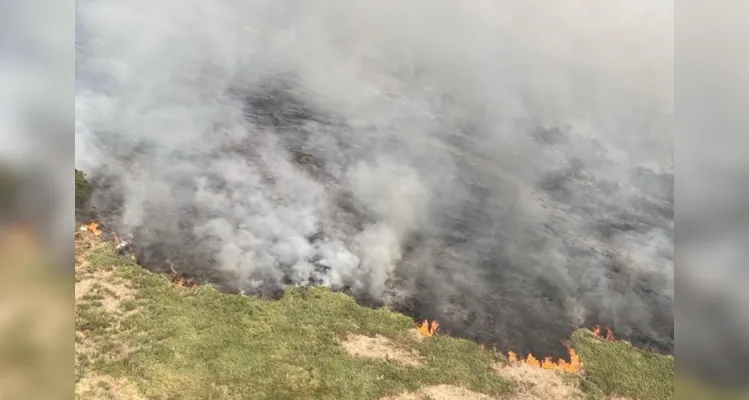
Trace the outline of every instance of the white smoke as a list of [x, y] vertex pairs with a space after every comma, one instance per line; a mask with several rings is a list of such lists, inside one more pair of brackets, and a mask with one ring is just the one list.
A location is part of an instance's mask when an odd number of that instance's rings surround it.
[[[671, 121], [673, 102], [672, 1], [473, 1], [361, 1], [225, 0], [145, 1], [85, 0], [78, 3], [76, 167], [117, 176], [124, 199], [117, 229], [177, 244], [186, 233], [179, 225], [183, 213], [198, 213], [188, 233], [214, 256], [213, 260], [240, 291], [264, 281], [307, 282], [321, 265], [329, 270], [318, 279], [335, 288], [347, 287], [384, 300], [398, 268], [409, 271], [401, 284], [404, 292], [423, 284], [446, 296], [434, 306], [453, 310], [449, 296], [500, 296], [483, 279], [489, 272], [478, 268], [497, 256], [490, 249], [501, 243], [504, 258], [524, 267], [522, 285], [535, 278], [552, 281], [566, 298], [566, 312], [579, 321], [590, 315], [585, 307], [617, 290], [597, 262], [570, 266], [567, 244], [555, 238], [540, 245], [533, 235], [551, 219], [535, 192], [536, 178], [566, 165], [572, 155], [609, 161], [588, 167], [601, 176], [621, 181], [631, 167], [646, 166], [663, 173], [673, 165]], [[527, 134], [536, 126], [569, 126], [573, 143], [594, 139], [602, 149], [564, 150], [542, 147]], [[446, 250], [435, 244], [414, 249], [404, 261], [406, 246], [423, 236], [434, 237], [452, 225], [464, 244]], [[652, 259], [657, 249], [674, 251], [669, 239], [660, 236], [648, 242], [620, 245], [633, 258]], [[288, 141], [324, 164], [314, 174], [295, 163]], [[319, 111], [328, 121], [309, 119], [279, 128], [273, 121], [292, 119], [297, 106]], [[600, 314], [623, 314], [628, 296], [609, 299]], [[640, 262], [643, 274], [672, 275], [673, 264], [656, 266]], [[287, 95], [292, 105], [247, 107], [245, 94], [267, 104]], [[648, 311], [637, 309], [626, 316], [650, 325]], [[568, 230], [583, 229], [584, 222], [551, 221]], [[533, 300], [526, 312], [544, 314], [542, 300]], [[472, 234], [459, 227], [467, 215], [475, 220]], [[484, 210], [485, 217], [471, 215], [473, 208]], [[673, 278], [663, 284], [672, 294]], [[531, 290], [524, 296], [543, 297]], [[323, 239], [308, 240], [323, 231]], [[525, 214], [510, 216], [518, 208]]]

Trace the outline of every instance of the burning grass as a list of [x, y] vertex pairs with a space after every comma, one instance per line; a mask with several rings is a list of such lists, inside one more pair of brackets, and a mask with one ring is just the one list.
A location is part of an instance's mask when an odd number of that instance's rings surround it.
[[[357, 305], [351, 297], [322, 288], [289, 288], [281, 300], [274, 301], [221, 293], [209, 286], [187, 281], [174, 266], [169, 274], [157, 275], [138, 267], [132, 259], [119, 256], [114, 245], [103, 242], [89, 224], [86, 230], [76, 233], [77, 282], [100, 279], [76, 300], [76, 378], [78, 395], [102, 392], [101, 385], [91, 388], [91, 382], [108, 382], [106, 396], [117, 398], [116, 391], [126, 387], [129, 398], [236, 399], [242, 398], [271, 399], [376, 399], [408, 393], [424, 394], [428, 388], [448, 387], [496, 398], [543, 398], [533, 395], [542, 388], [497, 372], [497, 364], [512, 370], [526, 369], [525, 378], [548, 373], [558, 385], [549, 393], [573, 393], [577, 397], [583, 390], [596, 399], [613, 394], [640, 399], [673, 399], [673, 358], [650, 354], [618, 341], [610, 342], [587, 331], [576, 332], [570, 344], [570, 362], [557, 361], [552, 368], [543, 360], [508, 363], [507, 357], [469, 341], [438, 334], [436, 320], [415, 325], [409, 318], [386, 309], [371, 309]], [[390, 359], [351, 356], [343, 344], [349, 338], [374, 338], [406, 353], [418, 355], [418, 362], [394, 362]], [[118, 295], [114, 288], [124, 285], [128, 288], [115, 304], [105, 299]], [[576, 365], [572, 374], [558, 373]]]
[[561, 374], [552, 369], [543, 369], [528, 364], [514, 363], [513, 364], [501, 365], [496, 366], [495, 369], [501, 376], [516, 383], [518, 387], [514, 395], [513, 399], [522, 400], [546, 400], [569, 399], [582, 399], [584, 395], [579, 388], [578, 380], [569, 375]]
[[[526, 357], [518, 356], [514, 351], [508, 351], [508, 362], [511, 364], [519, 364], [531, 367], [568, 373], [577, 373], [582, 370], [583, 365], [577, 352], [567, 342], [563, 342], [568, 351], [569, 361], [563, 359], [559, 359], [554, 362], [551, 357], [545, 357], [539, 360], [531, 353]], [[608, 327], [605, 328], [605, 334], [600, 326], [596, 326], [590, 331], [594, 336], [609, 342], [614, 342], [615, 338], [612, 330]]]
[[568, 351], [570, 359], [569, 362], [563, 359], [560, 359], [554, 362], [550, 357], [546, 357], [541, 360], [539, 360], [531, 354], [524, 358], [522, 357], [518, 357], [517, 354], [511, 351], [508, 352], [508, 360], [510, 364], [523, 364], [532, 367], [569, 373], [575, 373], [580, 371], [582, 367], [582, 364], [579, 357], [574, 349], [568, 346]]
[[424, 337], [431, 337], [435, 335], [439, 326], [438, 321], [434, 320], [430, 323], [425, 319], [422, 323], [417, 325], [417, 331]]
[[92, 223], [80, 226], [79, 230], [82, 232], [90, 232], [94, 235], [99, 237], [102, 233], [102, 232], [99, 228], [99, 224], [96, 222], [90, 222]]
[[[352, 298], [322, 288], [290, 289], [280, 301], [272, 301], [222, 293], [209, 286], [178, 287], [171, 276], [153, 274], [139, 267], [131, 260], [118, 256], [112, 245], [89, 247], [80, 258], [86, 262], [85, 272], [107, 279], [127, 279], [135, 290], [134, 299], [137, 314], [108, 313], [100, 299], [83, 296], [84, 302], [77, 307], [76, 328], [86, 333], [87, 341], [80, 340], [75, 349], [79, 356], [91, 342], [99, 349], [110, 349], [89, 352], [77, 362], [77, 382], [81, 388], [93, 381], [130, 382], [145, 399], [174, 396], [186, 399], [231, 398], [306, 399], [330, 398], [353, 399], [373, 399], [439, 384], [455, 385], [493, 396], [500, 396], [511, 391], [511, 384], [488, 370], [501, 356], [482, 351], [475, 343], [446, 337], [433, 337], [428, 340], [418, 340], [407, 333], [414, 325], [408, 317], [383, 309], [374, 310], [357, 305]], [[420, 354], [420, 364], [393, 362], [383, 359], [350, 356], [341, 342], [352, 335], [387, 338], [388, 344]], [[116, 351], [119, 346], [138, 343], [129, 353]]]

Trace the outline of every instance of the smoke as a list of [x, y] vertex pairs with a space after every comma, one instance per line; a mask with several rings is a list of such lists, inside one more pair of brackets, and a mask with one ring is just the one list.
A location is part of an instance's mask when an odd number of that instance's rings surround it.
[[94, 203], [104, 224], [134, 239], [140, 261], [153, 270], [164, 270], [169, 263], [229, 291], [272, 295], [284, 284], [320, 284], [348, 292], [370, 304], [387, 304], [416, 317], [438, 318], [446, 331], [521, 351], [561, 354], [560, 340], [576, 327], [592, 322], [612, 325], [619, 334], [669, 352], [673, 347], [673, 287], [672, 2], [476, 1], [469, 4], [446, 1], [187, 1], [179, 2], [84, 0], [77, 5], [76, 166], [92, 175], [97, 190]]

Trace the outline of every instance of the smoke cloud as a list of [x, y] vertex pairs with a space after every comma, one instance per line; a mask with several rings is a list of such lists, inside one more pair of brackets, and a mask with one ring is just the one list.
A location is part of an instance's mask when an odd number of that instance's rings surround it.
[[618, 334], [663, 351], [673, 351], [673, 4], [669, 1], [478, 1], [463, 3], [441, 0], [390, 1], [190, 0], [178, 2], [82, 0], [77, 11], [76, 166], [90, 174], [97, 189], [94, 202], [103, 224], [134, 241], [138, 258], [150, 270], [165, 270], [169, 264], [229, 291], [273, 296], [285, 284], [319, 284], [349, 292], [367, 304], [386, 304], [418, 318], [438, 318], [446, 331], [518, 351], [558, 355], [564, 351], [559, 343], [573, 328], [592, 323], [610, 324]]

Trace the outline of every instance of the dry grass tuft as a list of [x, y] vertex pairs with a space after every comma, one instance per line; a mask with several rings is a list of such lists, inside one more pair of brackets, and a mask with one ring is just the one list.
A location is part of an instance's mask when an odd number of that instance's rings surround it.
[[457, 386], [447, 385], [435, 385], [425, 387], [414, 392], [408, 392], [393, 396], [386, 397], [379, 400], [495, 400], [495, 398]]
[[120, 400], [145, 400], [146, 398], [140, 394], [134, 384], [125, 379], [115, 379], [106, 375], [91, 374], [78, 381], [75, 386], [76, 397], [83, 399], [97, 399]]
[[379, 335], [371, 337], [360, 335], [349, 334], [341, 344], [351, 356], [356, 356], [389, 360], [408, 365], [420, 365], [421, 361], [418, 355], [413, 351], [408, 351], [398, 347], [389, 339], [383, 336]]
[[88, 262], [87, 258], [104, 244], [93, 234], [88, 232], [76, 232], [76, 261], [75, 306], [76, 316], [75, 349], [76, 376], [75, 393], [77, 398], [108, 399], [137, 399], [144, 398], [137, 391], [135, 385], [122, 378], [116, 378], [105, 373], [99, 372], [92, 368], [96, 362], [116, 363], [126, 359], [138, 349], [131, 340], [127, 340], [122, 333], [124, 320], [140, 311], [135, 302], [136, 291], [123, 279], [110, 270], [97, 268]]
[[567, 379], [560, 373], [553, 370], [545, 369], [523, 364], [518, 364], [508, 365], [500, 364], [492, 368], [505, 379], [515, 382], [518, 386], [517, 391], [507, 398], [509, 399], [528, 400], [543, 400], [580, 399], [584, 396], [572, 379]]

